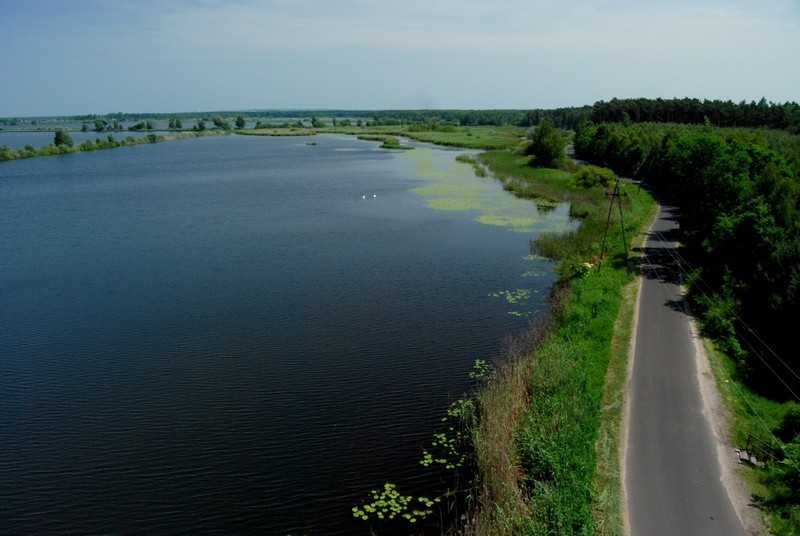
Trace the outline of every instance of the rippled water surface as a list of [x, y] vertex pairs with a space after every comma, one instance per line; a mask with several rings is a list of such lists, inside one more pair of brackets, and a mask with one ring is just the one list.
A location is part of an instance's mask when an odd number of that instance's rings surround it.
[[[436, 493], [441, 475], [418, 462], [450, 400], [471, 386], [467, 376], [475, 359], [496, 356], [503, 337], [526, 326], [524, 315], [542, 309], [552, 277], [549, 264], [529, 257], [529, 231], [479, 223], [477, 210], [439, 210], [419, 189], [442, 180], [503, 197], [499, 184], [472, 176], [469, 166], [453, 161], [457, 152], [421, 146], [417, 155], [377, 150], [377, 144], [344, 137], [278, 138], [225, 136], [0, 163], [0, 534], [149, 533], [367, 534], [369, 526], [353, 521], [350, 509], [388, 480], [407, 493]], [[523, 303], [510, 303], [499, 290], [530, 290]], [[536, 212], [534, 205], [508, 197], [517, 210]], [[563, 226], [565, 215], [560, 207], [549, 218]]]

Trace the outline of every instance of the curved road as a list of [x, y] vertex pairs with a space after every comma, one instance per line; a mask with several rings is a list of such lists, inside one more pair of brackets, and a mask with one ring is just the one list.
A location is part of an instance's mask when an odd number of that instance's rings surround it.
[[677, 208], [662, 205], [643, 249], [642, 280], [631, 377], [629, 381], [628, 425], [624, 483], [627, 500], [628, 528], [631, 535], [721, 535], [730, 536], [746, 534], [722, 482], [716, 442], [704, 410], [697, 374], [695, 348], [681, 292], [679, 271], [671, 261], [670, 253], [677, 239]]

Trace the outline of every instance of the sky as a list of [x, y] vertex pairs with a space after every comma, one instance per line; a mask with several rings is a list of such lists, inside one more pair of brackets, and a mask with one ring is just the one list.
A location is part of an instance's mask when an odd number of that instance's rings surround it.
[[262, 109], [523, 109], [579, 106], [613, 98], [686, 98], [783, 102], [800, 100], [800, 0], [246, 0], [0, 0], [0, 118], [122, 112], [177, 112]]

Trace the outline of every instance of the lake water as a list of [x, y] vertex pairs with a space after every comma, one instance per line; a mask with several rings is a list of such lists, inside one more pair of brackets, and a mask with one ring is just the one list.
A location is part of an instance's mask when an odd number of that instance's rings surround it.
[[[467, 376], [475, 359], [497, 356], [502, 338], [527, 326], [526, 315], [541, 314], [553, 277], [550, 263], [529, 256], [529, 238], [543, 228], [567, 229], [566, 206], [540, 214], [532, 203], [512, 198], [493, 180], [476, 178], [468, 165], [455, 162], [456, 151], [421, 145], [409, 152], [389, 152], [350, 137], [280, 138], [224, 136], [0, 163], [0, 534], [204, 534], [369, 534], [369, 525], [354, 520], [350, 510], [388, 480], [406, 494], [442, 493], [447, 474], [418, 464], [450, 401], [474, 385]], [[379, 528], [381, 533], [410, 533], [408, 524]]]

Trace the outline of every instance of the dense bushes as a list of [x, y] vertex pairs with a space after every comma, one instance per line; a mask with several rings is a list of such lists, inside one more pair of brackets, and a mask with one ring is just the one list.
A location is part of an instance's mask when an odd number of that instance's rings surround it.
[[573, 176], [573, 181], [579, 186], [587, 189], [595, 187], [609, 187], [615, 179], [615, 175], [613, 171], [607, 168], [592, 165], [588, 165], [580, 168]]

